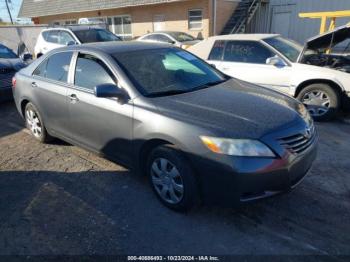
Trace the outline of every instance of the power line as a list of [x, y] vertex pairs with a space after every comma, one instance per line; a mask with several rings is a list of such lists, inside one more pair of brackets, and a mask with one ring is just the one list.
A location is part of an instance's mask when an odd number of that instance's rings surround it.
[[7, 9], [11, 22], [12, 25], [13, 23], [13, 21], [11, 13], [9, 8], [8, 1], [9, 0], [5, 0], [5, 2]]

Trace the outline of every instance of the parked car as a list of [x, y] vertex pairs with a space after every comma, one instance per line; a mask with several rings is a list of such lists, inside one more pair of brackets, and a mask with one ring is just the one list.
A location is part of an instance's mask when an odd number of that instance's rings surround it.
[[191, 46], [201, 41], [200, 39], [197, 39], [192, 36], [188, 34], [183, 32], [169, 31], [160, 31], [156, 32], [150, 33], [140, 37], [137, 39], [138, 41], [157, 42], [171, 44], [181, 48], [186, 49]]
[[85, 43], [100, 42], [117, 41], [121, 41], [123, 40], [109, 31], [98, 26], [94, 27], [88, 26], [72, 26], [65, 28], [55, 28], [45, 29], [39, 34], [34, 50], [36, 59], [42, 55], [53, 49], [69, 45], [77, 45]]
[[14, 94], [16, 105], [28, 128], [37, 140], [45, 143], [51, 137], [56, 137], [99, 153], [147, 175], [157, 196], [166, 206], [178, 210], [185, 210], [196, 204], [199, 199], [206, 203], [217, 204], [235, 204], [266, 197], [294, 188], [306, 174], [315, 158], [317, 149], [317, 135], [312, 119], [303, 105], [291, 97], [226, 76], [206, 63], [180, 48], [151, 43], [135, 42], [126, 43], [105, 43], [71, 46], [54, 50], [34, 61], [31, 65], [17, 73]]
[[189, 51], [212, 64], [221, 71], [228, 75], [263, 86], [275, 89], [295, 97], [306, 105], [310, 113], [315, 119], [320, 121], [332, 119], [341, 107], [343, 98], [350, 96], [350, 75], [342, 70], [334, 70], [329, 67], [321, 67], [315, 66], [308, 62], [305, 65], [305, 58], [302, 46], [290, 40], [284, 38], [278, 35], [266, 34], [238, 34], [236, 35], [225, 35], [212, 37], [190, 48]]
[[[21, 59], [10, 49], [4, 45], [0, 44], [0, 102], [7, 101], [13, 99], [12, 92], [12, 79], [16, 72], [25, 67], [26, 63]], [[26, 60], [31, 58], [27, 55], [23, 57]]]

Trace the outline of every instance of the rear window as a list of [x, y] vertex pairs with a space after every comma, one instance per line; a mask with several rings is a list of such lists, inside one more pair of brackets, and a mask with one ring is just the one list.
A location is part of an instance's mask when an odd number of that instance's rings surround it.
[[80, 30], [74, 31], [75, 34], [82, 44], [83, 43], [101, 42], [116, 41], [121, 41], [121, 39], [117, 36], [106, 30], [102, 29], [90, 29], [88, 30]]

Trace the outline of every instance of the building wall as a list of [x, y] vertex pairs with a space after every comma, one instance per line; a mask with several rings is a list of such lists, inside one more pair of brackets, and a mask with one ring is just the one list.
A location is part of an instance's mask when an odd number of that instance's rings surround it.
[[240, 1], [238, 0], [217, 0], [216, 22], [216, 24], [215, 35], [219, 35], [222, 31], [224, 27], [233, 13], [237, 6]]
[[[101, 17], [123, 15], [130, 15], [132, 20], [132, 31], [133, 37], [137, 37], [149, 32], [153, 32], [153, 20], [155, 15], [164, 15], [164, 30], [182, 31], [190, 34], [196, 37], [200, 35], [207, 38], [210, 34], [210, 27], [209, 23], [210, 18], [209, 5], [209, 0], [190, 0], [188, 1], [178, 2], [163, 4], [143, 6], [132, 7], [97, 11], [65, 14], [35, 18], [35, 22], [42, 24], [49, 24], [54, 21], [61, 20], [77, 19], [87, 17]], [[202, 9], [203, 13], [203, 21], [202, 19], [203, 26], [201, 30], [188, 30], [188, 9]]]
[[[302, 12], [316, 12], [329, 11], [350, 10], [350, 0], [274, 0], [270, 0], [268, 4], [263, 5], [250, 24], [248, 31], [254, 33], [279, 33], [298, 42], [303, 43], [309, 38], [318, 34], [319, 34], [320, 24], [320, 19], [313, 19], [299, 18], [298, 14]], [[337, 19], [337, 26], [343, 25], [350, 22], [350, 16], [349, 18]]]

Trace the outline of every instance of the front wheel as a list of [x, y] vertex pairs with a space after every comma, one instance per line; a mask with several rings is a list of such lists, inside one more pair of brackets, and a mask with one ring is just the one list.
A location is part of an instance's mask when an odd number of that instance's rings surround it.
[[321, 83], [316, 84], [312, 84], [302, 89], [300, 93], [298, 94], [297, 99], [301, 101], [307, 108], [311, 116], [317, 121], [327, 121], [333, 119], [337, 114], [339, 110], [340, 104], [340, 97], [337, 91], [333, 89], [330, 85]]
[[198, 193], [196, 180], [193, 172], [183, 155], [176, 148], [169, 146], [159, 146], [152, 151], [149, 157], [147, 165], [147, 172], [153, 189], [157, 196], [163, 204], [172, 209], [179, 211], [185, 211], [190, 209], [198, 200]]

